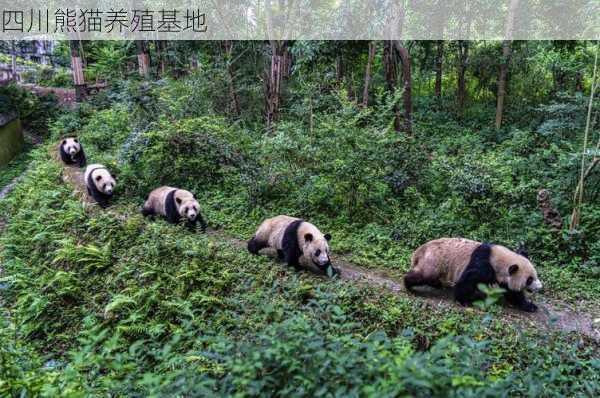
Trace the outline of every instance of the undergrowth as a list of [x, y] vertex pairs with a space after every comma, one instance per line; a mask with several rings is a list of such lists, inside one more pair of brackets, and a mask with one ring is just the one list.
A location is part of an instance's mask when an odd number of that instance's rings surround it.
[[49, 159], [47, 149], [37, 151], [31, 172], [0, 207], [9, 216], [6, 229], [0, 239], [4, 309], [0, 337], [1, 378], [0, 391], [7, 395], [78, 396], [175, 396], [262, 396], [266, 395], [309, 396], [335, 395], [352, 396], [485, 396], [511, 394], [597, 394], [600, 365], [593, 345], [562, 336], [505, 323], [491, 314], [430, 306], [416, 298], [394, 295], [371, 288], [333, 281], [283, 268], [268, 258], [253, 256], [215, 237], [191, 233], [162, 221], [149, 222], [136, 213], [135, 204], [121, 202], [106, 212], [84, 206], [73, 194], [71, 186], [58, 183], [62, 166]]
[[[254, 256], [215, 235], [192, 234], [176, 225], [143, 219], [139, 211], [147, 192], [161, 184], [187, 188], [197, 195], [210, 226], [242, 239], [249, 238], [262, 218], [279, 214], [301, 216], [333, 235], [333, 250], [366, 267], [381, 268], [398, 277], [408, 269], [411, 251], [428, 240], [444, 236], [460, 236], [514, 246], [525, 243], [550, 296], [597, 311], [600, 288], [595, 277], [600, 266], [600, 246], [591, 238], [599, 233], [598, 180], [591, 178], [581, 230], [577, 234], [555, 233], [544, 225], [535, 200], [538, 188], [552, 189], [558, 209], [567, 215], [577, 171], [578, 122], [552, 104], [527, 111], [540, 113], [538, 125], [515, 123], [498, 132], [482, 125], [489, 118], [482, 107], [471, 107], [468, 119], [457, 118], [446, 108], [416, 114], [413, 135], [398, 135], [391, 127], [395, 99], [382, 91], [368, 110], [358, 106], [343, 92], [331, 92], [314, 103], [301, 99], [283, 113], [273, 132], [250, 120], [235, 120], [217, 112], [218, 104], [194, 91], [207, 82], [202, 70], [182, 81], [163, 80], [155, 83], [127, 81], [71, 111], [64, 111], [50, 126], [51, 143], [33, 151], [25, 178], [0, 205], [0, 214], [5, 223], [0, 242], [2, 316], [0, 328], [0, 394], [19, 396], [267, 396], [472, 396], [543, 395], [594, 396], [600, 392], [598, 344], [579, 336], [553, 333], [499, 316], [497, 305], [480, 310], [438, 307], [417, 297], [396, 295], [366, 286], [294, 272], [267, 258]], [[106, 164], [118, 177], [116, 196], [109, 211], [85, 206], [60, 177], [62, 166], [49, 157], [50, 147], [64, 135], [79, 135], [89, 160]], [[300, 87], [297, 98], [313, 98]], [[581, 109], [582, 103], [573, 98], [571, 108]]]

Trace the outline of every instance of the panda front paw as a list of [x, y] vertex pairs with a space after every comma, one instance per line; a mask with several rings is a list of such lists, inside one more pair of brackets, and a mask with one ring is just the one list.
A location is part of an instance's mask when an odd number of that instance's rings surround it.
[[531, 302], [525, 302], [521, 307], [522, 310], [528, 312], [532, 313], [537, 311], [538, 309], [537, 305]]

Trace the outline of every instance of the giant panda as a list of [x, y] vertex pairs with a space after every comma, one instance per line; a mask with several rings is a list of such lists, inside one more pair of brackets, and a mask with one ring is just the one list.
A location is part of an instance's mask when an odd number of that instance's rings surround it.
[[478, 284], [497, 284], [506, 290], [505, 297], [508, 302], [522, 310], [535, 313], [537, 306], [526, 299], [525, 290], [536, 291], [542, 288], [542, 284], [539, 279], [535, 268], [525, 255], [516, 253], [501, 245], [484, 243], [460, 238], [441, 238], [427, 243], [418, 248], [412, 255], [410, 272], [405, 275], [404, 280], [405, 286], [409, 290], [416, 286], [425, 285], [436, 287], [453, 287], [455, 298], [461, 305], [467, 305], [484, 297], [483, 293], [478, 289]]
[[283, 215], [264, 220], [258, 228], [255, 234], [248, 242], [247, 247], [250, 253], [258, 254], [261, 249], [268, 247], [276, 249], [280, 259], [297, 270], [301, 269], [300, 260], [302, 256], [305, 261], [310, 261], [318, 270], [330, 276], [340, 272], [331, 265], [329, 242], [332, 236], [328, 234], [322, 234], [316, 226], [301, 219]]
[[106, 167], [100, 164], [92, 164], [87, 167], [84, 175], [84, 179], [89, 195], [103, 208], [107, 208], [109, 199], [112, 197], [116, 184], [115, 176], [110, 173]]
[[70, 137], [63, 139], [59, 148], [60, 157], [64, 163], [69, 165], [76, 164], [80, 167], [84, 167], [86, 164], [86, 159], [84, 151], [82, 146], [77, 137]]
[[206, 223], [201, 214], [199, 204], [192, 193], [186, 190], [167, 186], [162, 186], [151, 191], [142, 209], [142, 215], [148, 216], [157, 214], [166, 217], [168, 222], [176, 224], [183, 219], [187, 221], [187, 227], [191, 230], [195, 230], [197, 221], [200, 223], [202, 231], [206, 231]]

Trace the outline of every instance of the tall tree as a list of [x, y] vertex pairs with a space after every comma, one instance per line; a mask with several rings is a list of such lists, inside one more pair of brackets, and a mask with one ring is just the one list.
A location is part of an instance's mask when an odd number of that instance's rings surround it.
[[225, 53], [225, 59], [229, 83], [229, 89], [230, 101], [231, 107], [236, 116], [240, 116], [241, 112], [239, 100], [236, 89], [235, 84], [235, 73], [233, 65], [233, 52], [235, 41], [226, 41], [225, 44], [226, 48]]
[[135, 40], [137, 54], [138, 66], [138, 70], [141, 77], [148, 78], [150, 71], [150, 56], [145, 40]]
[[369, 42], [367, 64], [365, 70], [365, 75], [363, 93], [363, 99], [362, 106], [367, 108], [369, 97], [369, 86], [372, 79], [372, 67], [375, 55], [376, 47], [376, 42], [374, 41]]
[[461, 114], [464, 109], [465, 104], [467, 95], [466, 88], [466, 72], [468, 63], [469, 47], [469, 42], [465, 40], [459, 40], [457, 44], [457, 95], [458, 109]]
[[80, 40], [70, 40], [69, 43], [71, 55], [71, 63], [73, 78], [73, 82], [75, 89], [75, 98], [77, 102], [81, 102], [85, 98], [86, 92], [86, 86], [84, 78], [83, 65], [81, 56], [80, 45]]
[[279, 20], [285, 20], [282, 37], [279, 41], [275, 35], [273, 23], [273, 19], [271, 13], [270, 0], [265, 0], [264, 5], [266, 25], [269, 38], [271, 57], [270, 67], [266, 80], [265, 78], [266, 85], [265, 89], [266, 93], [266, 121], [267, 129], [270, 130], [278, 117], [280, 108], [282, 83], [283, 79], [289, 75], [291, 60], [288, 50], [291, 44], [290, 36], [292, 24], [295, 20], [295, 16], [297, 11], [297, 5], [295, 0], [289, 0], [289, 13], [287, 13], [287, 19], [283, 17], [286, 13], [284, 0], [280, 0], [279, 5]]
[[412, 130], [412, 86], [411, 63], [410, 56], [407, 48], [401, 47], [399, 41], [395, 41], [395, 46], [399, 54], [402, 65], [403, 93], [404, 119], [404, 130], [410, 133]]
[[435, 61], [435, 96], [440, 100], [442, 93], [443, 62], [445, 44], [444, 40], [444, 29], [446, 10], [446, 0], [438, 0], [436, 7], [436, 22], [438, 30], [437, 33], [437, 37]]
[[389, 36], [391, 40], [384, 41], [384, 66], [387, 84], [390, 91], [394, 91], [397, 85], [398, 63], [398, 59], [401, 63], [402, 67], [402, 78], [404, 117], [404, 123], [402, 123], [398, 108], [395, 105], [395, 120], [394, 122], [396, 131], [402, 131], [411, 132], [412, 128], [412, 86], [411, 65], [410, 56], [407, 48], [403, 47], [400, 40], [402, 27], [404, 22], [405, 10], [399, 3], [395, 3], [392, 9], [393, 13], [389, 27]]
[[[388, 90], [393, 93], [397, 87], [398, 61], [395, 53], [393, 44], [391, 40], [385, 40], [383, 48], [383, 54], [384, 74]], [[394, 103], [394, 126], [396, 131], [401, 131], [401, 119], [398, 106]]]
[[514, 22], [515, 11], [518, 4], [518, 0], [510, 0], [507, 17], [505, 36], [502, 46], [502, 61], [500, 65], [500, 69], [497, 87], [497, 102], [495, 122], [495, 128], [498, 129], [502, 126], [502, 119], [506, 94], [507, 77], [511, 53], [512, 38]]
[[436, 48], [435, 69], [435, 95], [438, 99], [441, 98], [442, 92], [442, 78], [443, 66], [444, 44], [444, 40], [438, 40]]

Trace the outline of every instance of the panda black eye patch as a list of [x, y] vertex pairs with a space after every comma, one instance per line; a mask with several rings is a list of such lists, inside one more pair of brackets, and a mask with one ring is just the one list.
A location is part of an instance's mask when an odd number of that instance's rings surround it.
[[529, 277], [526, 282], [526, 283], [528, 286], [532, 284], [533, 282], [533, 277]]
[[318, 256], [321, 254], [321, 250], [319, 248], [317, 251], [316, 249], [315, 255]]

